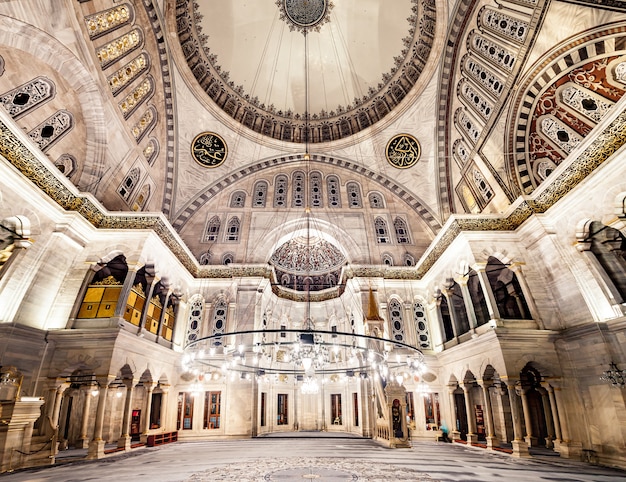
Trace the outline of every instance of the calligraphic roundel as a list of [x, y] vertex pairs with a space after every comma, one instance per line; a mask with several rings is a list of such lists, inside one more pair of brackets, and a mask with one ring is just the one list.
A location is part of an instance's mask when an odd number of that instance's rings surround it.
[[193, 159], [203, 166], [212, 168], [220, 166], [226, 159], [228, 152], [227, 146], [223, 138], [216, 134], [211, 132], [203, 132], [195, 137], [191, 146], [191, 152]]

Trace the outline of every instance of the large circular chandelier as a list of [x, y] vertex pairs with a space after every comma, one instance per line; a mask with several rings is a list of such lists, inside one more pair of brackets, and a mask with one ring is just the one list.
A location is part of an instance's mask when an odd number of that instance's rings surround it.
[[186, 347], [182, 368], [199, 380], [241, 379], [263, 381], [280, 380], [290, 376], [300, 385], [302, 393], [316, 393], [320, 383], [344, 377], [379, 378], [384, 382], [390, 380], [400, 383], [405, 379], [421, 376], [425, 368], [424, 356], [418, 349], [408, 344], [371, 335], [323, 330], [282, 328], [241, 331], [222, 333], [195, 340]]

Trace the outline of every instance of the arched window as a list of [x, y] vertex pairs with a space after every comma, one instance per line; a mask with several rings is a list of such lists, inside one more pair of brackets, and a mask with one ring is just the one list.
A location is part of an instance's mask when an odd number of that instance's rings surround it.
[[618, 303], [626, 301], [626, 237], [619, 231], [594, 220], [589, 226], [589, 231], [585, 241], [590, 241], [589, 249], [593, 254], [615, 288], [615, 299], [621, 296], [621, 300], [617, 299]]
[[425, 309], [422, 303], [416, 301], [413, 305], [413, 315], [419, 349], [432, 349]]
[[148, 164], [152, 165], [157, 157], [159, 152], [159, 144], [155, 138], [151, 138], [148, 142], [146, 146], [143, 150], [143, 154], [145, 159]]
[[234, 255], [231, 253], [225, 253], [222, 258], [222, 264], [224, 265], [228, 265], [234, 262]]
[[322, 178], [319, 172], [315, 171], [310, 173], [309, 179], [310, 191], [310, 207], [323, 207], [322, 186]]
[[144, 209], [150, 196], [151, 188], [150, 184], [144, 184], [136, 198], [133, 204], [131, 209], [134, 211], [140, 211]]
[[140, 170], [138, 167], [134, 167], [127, 175], [121, 186], [118, 188], [118, 192], [121, 197], [126, 201], [128, 201], [131, 195], [139, 180], [140, 174]]
[[67, 177], [70, 178], [72, 174], [76, 171], [76, 165], [77, 165], [75, 157], [69, 154], [63, 154], [56, 160], [55, 165], [59, 170], [63, 174]]
[[17, 119], [29, 111], [52, 98], [55, 94], [55, 86], [50, 80], [44, 77], [38, 77], [24, 84], [23, 84], [12, 90], [5, 93], [0, 96], [0, 102], [4, 107], [9, 115], [15, 119]]
[[328, 205], [331, 207], [341, 207], [340, 183], [338, 177], [334, 175], [327, 176], [327, 187]]
[[59, 110], [30, 131], [28, 135], [32, 141], [36, 143], [41, 150], [45, 152], [50, 147], [69, 132], [74, 127], [74, 120], [73, 116], [70, 112], [63, 110]]
[[392, 338], [394, 341], [405, 342], [404, 327], [404, 322], [403, 317], [402, 306], [401, 302], [396, 299], [392, 299], [389, 303], [389, 312], [391, 327]]
[[405, 253], [404, 258], [404, 262], [405, 266], [413, 266], [415, 265], [415, 261], [414, 257], [410, 254], [409, 253]]
[[393, 258], [390, 254], [386, 253], [382, 255], [382, 260], [383, 264], [388, 266], [392, 266], [394, 265]]
[[484, 200], [487, 202], [493, 197], [493, 192], [487, 183], [483, 176], [481, 172], [474, 168], [473, 173], [473, 177], [474, 183]]
[[208, 265], [212, 256], [209, 250], [206, 252], [202, 253], [199, 258], [199, 264], [202, 265]]
[[408, 228], [405, 220], [400, 217], [396, 217], [394, 221], [394, 227], [396, 235], [396, 239], [398, 244], [406, 244], [410, 243]]
[[[227, 317], [227, 303], [221, 299], [216, 302], [214, 307], [211, 331], [211, 335], [220, 335], [224, 333], [226, 325]], [[223, 342], [221, 337], [217, 337], [212, 339], [211, 346], [221, 346]]]
[[387, 244], [390, 242], [388, 230], [386, 221], [382, 217], [377, 217], [374, 223], [375, 227], [376, 237], [377, 243], [382, 244]]
[[478, 274], [474, 270], [470, 269], [468, 276], [468, 280], [467, 285], [475, 315], [476, 316], [477, 326], [480, 326], [487, 323], [490, 318], [484, 294]]
[[192, 301], [190, 305], [189, 318], [189, 322], [186, 336], [186, 340], [187, 344], [192, 342], [198, 339], [200, 335], [200, 330], [202, 321], [203, 313], [203, 302], [201, 298], [197, 298]]
[[456, 330], [457, 336], [468, 332], [470, 328], [467, 312], [465, 305], [461, 288], [459, 284], [455, 282], [453, 282], [448, 291], [448, 301], [452, 308], [455, 316], [454, 316], [456, 324]]
[[239, 218], [235, 216], [230, 219], [228, 223], [226, 235], [226, 241], [231, 242], [238, 242], [239, 240], [240, 223]]
[[304, 207], [305, 203], [305, 177], [304, 173], [300, 171], [293, 172], [293, 192], [292, 207]]
[[288, 184], [288, 180], [287, 176], [283, 175], [277, 176], [275, 181], [274, 200], [273, 207], [286, 207], [287, 194]]
[[514, 272], [507, 267], [495, 257], [489, 257], [486, 270], [490, 285], [496, 301], [500, 316], [505, 319], [531, 319], [530, 313], [519, 283]]
[[208, 221], [204, 239], [205, 242], [212, 241], [217, 241], [218, 239], [221, 223], [220, 219], [216, 214]]
[[359, 185], [355, 182], [349, 182], [346, 187], [348, 196], [349, 208], [362, 208], [362, 202], [361, 193]]
[[368, 195], [369, 202], [372, 209], [379, 209], [384, 208], [384, 199], [382, 195], [378, 193], [372, 192]]
[[252, 207], [265, 207], [266, 203], [266, 198], [267, 194], [268, 184], [266, 181], [257, 181], [254, 186], [254, 196], [253, 200]]
[[444, 342], [446, 342], [454, 339], [455, 337], [454, 331], [452, 323], [452, 319], [450, 313], [448, 302], [446, 298], [443, 294], [439, 293], [438, 295], [439, 309], [443, 326], [443, 330], [442, 337]]
[[230, 206], [232, 208], [239, 208], [244, 207], [245, 203], [246, 196], [245, 192], [241, 191], [236, 191], [231, 195]]

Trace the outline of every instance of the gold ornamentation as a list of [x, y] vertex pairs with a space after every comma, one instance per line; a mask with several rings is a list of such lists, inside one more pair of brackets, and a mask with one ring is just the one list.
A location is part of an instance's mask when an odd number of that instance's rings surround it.
[[131, 12], [129, 4], [124, 4], [98, 13], [84, 18], [87, 25], [88, 33], [90, 38], [95, 38], [114, 29], [130, 22], [131, 18]]

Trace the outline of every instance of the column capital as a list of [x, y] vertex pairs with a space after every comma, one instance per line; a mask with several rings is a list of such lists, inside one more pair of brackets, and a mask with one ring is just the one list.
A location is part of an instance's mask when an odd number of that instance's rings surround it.
[[488, 380], [480, 379], [475, 380], [477, 381], [478, 385], [484, 388], [488, 389], [494, 386], [494, 381], [491, 379]]

